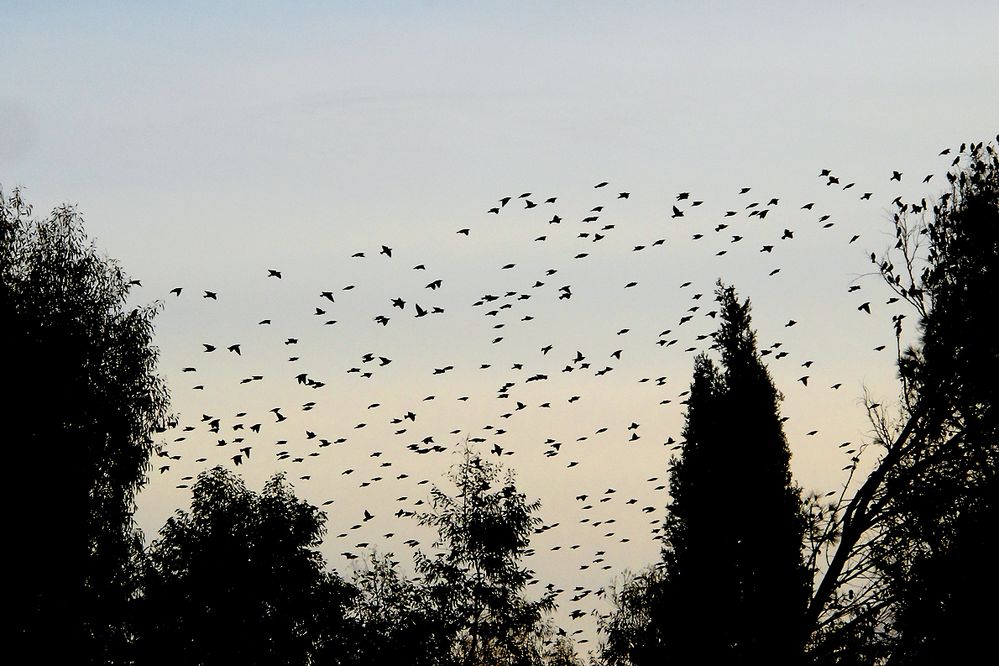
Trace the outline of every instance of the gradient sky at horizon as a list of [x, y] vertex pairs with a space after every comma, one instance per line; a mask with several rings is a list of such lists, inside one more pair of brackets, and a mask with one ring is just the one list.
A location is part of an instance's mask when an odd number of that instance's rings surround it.
[[[561, 524], [537, 537], [532, 565], [542, 582], [564, 587], [558, 621], [595, 645], [592, 620], [568, 621], [568, 611], [606, 606], [592, 597], [570, 602], [574, 585], [597, 589], [626, 568], [638, 569], [658, 557], [649, 522], [663, 517], [669, 436], [678, 439], [693, 353], [714, 323], [703, 315], [719, 277], [751, 299], [761, 347], [780, 341], [789, 358], [768, 362], [784, 401], [795, 478], [807, 489], [831, 490], [844, 480], [842, 442], [867, 435], [864, 389], [885, 405], [895, 396], [891, 321], [889, 296], [866, 257], [891, 247], [890, 201], [938, 196], [949, 160], [940, 150], [996, 137], [999, 100], [999, 6], [994, 3], [597, 3], [177, 3], [154, 5], [0, 2], [5, 27], [0, 62], [0, 186], [21, 186], [39, 214], [63, 202], [78, 204], [92, 238], [141, 282], [135, 302], [164, 301], [156, 336], [178, 416], [197, 430], [168, 450], [184, 455], [142, 493], [139, 520], [149, 539], [174, 509], [188, 502], [180, 478], [235, 453], [204, 430], [201, 414], [219, 417], [231, 440], [236, 422], [264, 424], [250, 460], [238, 468], [256, 489], [276, 469], [286, 468], [300, 495], [317, 503], [333, 498], [325, 555], [337, 571], [351, 571], [342, 554], [364, 541], [406, 558], [405, 538], [422, 532], [389, 515], [427, 495], [421, 479], [440, 482], [453, 454], [415, 456], [404, 444], [429, 436], [452, 449], [466, 435], [501, 443], [527, 494], [542, 498], [545, 524]], [[490, 318], [475, 299], [509, 291], [532, 295]], [[366, 351], [394, 359], [367, 382], [348, 372]], [[275, 441], [298, 453], [322, 452], [298, 465], [274, 460]], [[412, 320], [412, 302], [445, 306], [446, 314]], [[765, 220], [748, 217], [747, 204], [780, 198]], [[579, 349], [593, 363], [589, 371], [560, 372]], [[846, 191], [816, 176], [824, 167], [857, 186]], [[419, 415], [402, 436], [389, 421], [410, 409]], [[315, 391], [294, 381], [302, 370], [328, 385]], [[317, 450], [305, 431], [347, 443]], [[666, 349], [654, 343], [664, 328], [681, 341]], [[515, 197], [498, 217], [485, 212], [503, 196]], [[545, 456], [547, 437], [563, 442], [558, 456]], [[326, 327], [312, 312], [318, 306], [339, 322]], [[495, 398], [505, 381], [518, 382], [507, 400]], [[379, 518], [352, 530], [365, 507]], [[676, 323], [694, 305], [705, 306], [683, 327]], [[268, 410], [278, 405], [289, 420], [277, 424]], [[559, 301], [557, 289], [569, 283], [574, 297]], [[551, 379], [526, 385], [525, 378], [539, 371]], [[371, 321], [379, 313], [393, 318], [385, 328]], [[437, 277], [445, 282], [438, 292], [423, 287]], [[202, 290], [218, 291], [218, 303], [201, 298]], [[393, 297], [406, 298], [406, 311], [390, 306]], [[581, 222], [599, 204], [599, 222]], [[540, 205], [525, 211], [521, 192]], [[528, 407], [504, 418], [519, 399]], [[633, 420], [642, 439], [629, 443]], [[224, 351], [238, 341], [242, 356]], [[318, 297], [333, 289], [336, 304]], [[872, 316], [856, 311], [870, 300]]]

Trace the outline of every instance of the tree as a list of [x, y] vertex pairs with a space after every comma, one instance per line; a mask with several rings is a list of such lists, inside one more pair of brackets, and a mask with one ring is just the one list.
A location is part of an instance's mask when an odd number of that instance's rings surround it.
[[999, 593], [999, 575], [995, 570], [995, 558], [999, 543], [995, 527], [999, 522], [997, 499], [999, 495], [999, 476], [993, 473], [985, 486], [976, 488], [961, 501], [961, 508], [951, 523], [937, 530], [945, 534], [916, 543], [921, 547], [917, 555], [907, 559], [901, 571], [892, 573], [890, 580], [895, 597], [893, 629], [895, 636], [890, 663], [921, 665], [955, 663], [972, 663], [994, 650], [993, 616], [982, 610], [982, 601], [995, 599]]
[[663, 581], [651, 604], [652, 646], [658, 646], [659, 660], [669, 663], [798, 663], [802, 658], [804, 640], [803, 621], [810, 581], [801, 553], [805, 523], [799, 489], [792, 483], [789, 467], [790, 456], [779, 413], [780, 396], [760, 358], [751, 324], [749, 300], [740, 304], [733, 288], [719, 285], [715, 295], [720, 304], [720, 327], [714, 337], [713, 348], [721, 353], [721, 370], [703, 353], [695, 359], [681, 455], [671, 461], [669, 513], [664, 524]]
[[[908, 302], [919, 316], [920, 345], [899, 350], [899, 374], [902, 385], [898, 422], [870, 405], [876, 435], [873, 444], [884, 452], [872, 472], [852, 494], [846, 493], [828, 515], [824, 531], [830, 559], [813, 596], [807, 617], [813, 637], [813, 654], [831, 663], [849, 663], [858, 649], [900, 663], [933, 663], [942, 655], [971, 654], [988, 633], [968, 633], [978, 617], [970, 598], [999, 591], [993, 566], [983, 566], [994, 553], [995, 532], [979, 528], [996, 515], [996, 472], [999, 449], [994, 383], [999, 369], [999, 344], [992, 328], [993, 302], [999, 286], [999, 163], [994, 146], [965, 145], [948, 177], [951, 187], [929, 211], [926, 202], [896, 203], [894, 248], [884, 258], [871, 257], [896, 297]], [[893, 317], [896, 335], [901, 337], [903, 314]]]
[[653, 609], [666, 601], [658, 598], [664, 587], [663, 567], [654, 565], [636, 574], [625, 572], [620, 580], [610, 586], [610, 597], [613, 608], [612, 612], [601, 618], [599, 627], [603, 637], [600, 647], [600, 655], [604, 663], [610, 666], [628, 666], [655, 662], [659, 657], [659, 648], [653, 623]]
[[446, 663], [450, 656], [451, 636], [442, 629], [421, 580], [408, 578], [399, 571], [399, 564], [390, 553], [380, 556], [374, 552], [364, 566], [356, 571], [352, 581], [359, 594], [350, 608], [350, 614], [356, 623], [352, 644], [356, 662], [362, 664], [391, 664], [420, 666]]
[[999, 343], [993, 327], [994, 303], [999, 284], [999, 160], [993, 146], [971, 145], [961, 171], [950, 174], [951, 189], [934, 208], [932, 222], [915, 228], [929, 237], [929, 253], [918, 286], [909, 291], [913, 300], [919, 298], [921, 346], [906, 350], [899, 367], [907, 407], [922, 403], [927, 407], [919, 430], [925, 433], [922, 445], [908, 452], [886, 478], [893, 495], [885, 505], [889, 516], [886, 537], [878, 549], [880, 565], [893, 588], [896, 641], [892, 661], [900, 663], [935, 663], [980, 655], [986, 646], [988, 632], [974, 599], [999, 594], [999, 576], [992, 565], [996, 550], [995, 526], [999, 499], [997, 473], [999, 458], [999, 415], [994, 404], [995, 382], [999, 372]]
[[435, 527], [439, 535], [435, 546], [442, 550], [437, 556], [417, 553], [416, 567], [424, 579], [430, 602], [443, 628], [452, 638], [452, 662], [468, 666], [489, 663], [535, 664], [540, 662], [543, 649], [539, 638], [543, 629], [542, 616], [555, 608], [554, 595], [548, 592], [538, 601], [529, 601], [523, 593], [534, 574], [521, 565], [531, 534], [540, 521], [534, 514], [540, 507], [539, 501], [530, 502], [517, 490], [512, 472], [501, 478], [501, 468], [466, 448], [462, 462], [452, 471], [451, 478], [458, 490], [454, 497], [435, 486], [432, 491], [432, 511], [419, 517], [421, 524]]
[[116, 261], [99, 254], [84, 232], [82, 219], [73, 206], [58, 207], [46, 219], [35, 219], [17, 188], [7, 196], [0, 190], [0, 300], [5, 342], [4, 374], [10, 389], [2, 402], [8, 461], [15, 473], [8, 475], [9, 495], [19, 503], [10, 513], [13, 557], [12, 578], [15, 640], [38, 654], [39, 646], [50, 646], [57, 635], [60, 648], [72, 652], [77, 663], [115, 663], [127, 639], [126, 610], [135, 582], [130, 564], [140, 542], [132, 519], [135, 495], [146, 479], [154, 432], [165, 425], [169, 398], [164, 384], [156, 374], [157, 350], [151, 344], [156, 306], [131, 308], [126, 303], [133, 284]]
[[348, 659], [347, 637], [350, 632], [344, 611], [355, 591], [327, 569], [318, 548], [324, 533], [325, 515], [315, 507], [297, 499], [281, 474], [273, 476], [259, 494], [248, 490], [240, 478], [219, 466], [200, 475], [193, 488], [191, 512], [180, 510], [162, 528], [158, 539], [149, 546], [143, 580], [143, 594], [135, 606], [139, 621], [137, 653], [139, 663], [270, 664], [347, 663]]

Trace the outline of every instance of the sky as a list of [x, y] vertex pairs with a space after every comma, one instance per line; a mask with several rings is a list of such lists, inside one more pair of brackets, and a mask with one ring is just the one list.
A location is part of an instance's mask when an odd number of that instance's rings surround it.
[[[718, 278], [751, 299], [759, 341], [783, 400], [794, 475], [805, 490], [835, 490], [845, 478], [842, 442], [870, 439], [864, 393], [889, 406], [896, 396], [892, 315], [907, 312], [907, 341], [916, 315], [895, 304], [867, 258], [892, 246], [891, 200], [939, 196], [950, 159], [941, 150], [995, 137], [999, 90], [999, 6], [992, 2], [695, 3], [649, 2], [88, 3], [0, 2], [5, 27], [0, 59], [0, 186], [21, 188], [40, 215], [62, 203], [76, 204], [98, 246], [143, 284], [132, 292], [135, 305], [161, 301], [156, 340], [180, 427], [163, 441], [164, 451], [181, 459], [157, 458], [137, 519], [149, 539], [176, 508], [187, 506], [189, 478], [212, 464], [232, 465], [237, 446], [253, 446], [239, 468], [253, 488], [283, 469], [301, 497], [328, 505], [329, 531], [323, 550], [332, 567], [348, 576], [363, 542], [408, 559], [407, 538], [433, 539], [397, 510], [425, 510], [430, 485], [441, 482], [466, 437], [499, 445], [522, 490], [542, 500], [541, 518], [554, 527], [535, 537], [531, 565], [541, 582], [564, 588], [557, 618], [589, 650], [597, 643], [592, 616], [570, 621], [571, 610], [608, 610], [595, 592], [621, 573], [654, 563], [660, 548], [652, 531], [665, 514], [669, 438], [679, 440], [694, 354], [710, 344], [712, 296]], [[406, 447], [427, 437], [447, 450], [421, 455]], [[210, 433], [202, 415], [220, 419], [220, 433]], [[416, 318], [415, 304], [445, 311]], [[302, 371], [323, 387], [297, 383]], [[824, 168], [841, 180], [828, 186]]]

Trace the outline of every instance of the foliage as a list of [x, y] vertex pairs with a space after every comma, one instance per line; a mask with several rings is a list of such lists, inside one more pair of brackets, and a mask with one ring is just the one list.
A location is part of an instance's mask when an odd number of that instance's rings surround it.
[[323, 664], [346, 661], [344, 641], [350, 632], [343, 611], [353, 594], [352, 588], [327, 570], [317, 549], [324, 533], [325, 515], [315, 507], [297, 499], [281, 474], [273, 477], [259, 494], [248, 490], [240, 478], [218, 466], [201, 474], [193, 488], [191, 512], [179, 511], [161, 529], [159, 538], [149, 547], [143, 579], [144, 595], [137, 602], [139, 629], [137, 648], [140, 663], [179, 663], [308, 664], [321, 655]]
[[112, 663], [118, 660], [126, 638], [126, 605], [135, 588], [130, 562], [140, 542], [132, 521], [135, 495], [146, 478], [155, 430], [165, 425], [168, 396], [164, 383], [155, 374], [157, 351], [152, 345], [154, 307], [132, 308], [126, 305], [132, 283], [116, 261], [102, 256], [87, 238], [80, 215], [70, 205], [57, 208], [45, 219], [35, 219], [16, 188], [7, 197], [0, 189], [0, 300], [6, 353], [3, 370], [10, 390], [3, 402], [8, 462], [17, 473], [9, 476], [10, 494], [23, 502], [10, 516], [16, 540], [12, 607], [17, 609], [14, 632], [16, 640], [34, 646], [49, 645], [55, 627], [63, 648], [73, 652], [78, 662]]
[[881, 568], [889, 580], [896, 603], [898, 642], [895, 661], [910, 663], [938, 663], [941, 658], [953, 659], [985, 646], [985, 631], [964, 635], [975, 626], [985, 629], [972, 600], [981, 594], [994, 596], [999, 590], [994, 569], [997, 466], [999, 459], [999, 414], [994, 403], [996, 378], [999, 374], [999, 340], [994, 332], [992, 304], [999, 292], [999, 159], [992, 145], [984, 149], [979, 143], [966, 152], [964, 166], [950, 177], [951, 188], [934, 208], [932, 221], [917, 228], [929, 238], [928, 260], [913, 297], [927, 304], [920, 317], [921, 347], [907, 350], [900, 363], [907, 406], [919, 405], [926, 409], [912, 447], [886, 477], [891, 493], [884, 505], [889, 519], [879, 551]]
[[656, 659], [658, 646], [653, 625], [653, 609], [666, 601], [656, 598], [663, 590], [664, 577], [661, 566], [651, 566], [636, 574], [625, 572], [621, 580], [610, 586], [610, 597], [613, 608], [612, 612], [600, 620], [600, 630], [603, 636], [600, 647], [600, 655], [604, 663], [610, 666], [628, 666], [632, 664], [652, 663]]
[[671, 460], [671, 502], [664, 526], [663, 579], [650, 610], [660, 660], [670, 663], [757, 663], [764, 660], [788, 664], [800, 661], [804, 641], [802, 619], [808, 596], [809, 576], [802, 559], [802, 542], [805, 525], [799, 489], [792, 482], [789, 467], [790, 456], [779, 413], [779, 394], [759, 356], [751, 323], [749, 302], [739, 303], [733, 288], [718, 285], [721, 324], [714, 340], [714, 348], [721, 353], [722, 371], [704, 353], [696, 358], [687, 410], [682, 455]]
[[[980, 529], [988, 516], [995, 517], [996, 462], [999, 451], [994, 382], [999, 370], [999, 343], [991, 328], [999, 262], [999, 163], [994, 146], [966, 145], [948, 176], [951, 187], [929, 211], [927, 202], [895, 203], [896, 244], [890, 254], [875, 262], [889, 287], [919, 314], [920, 345], [899, 350], [899, 375], [902, 382], [899, 423], [893, 424], [883, 410], [871, 409], [877, 444], [884, 455], [856, 492], [843, 498], [829, 515], [826, 528], [832, 548], [829, 562], [810, 605], [808, 618], [813, 634], [813, 654], [830, 663], [850, 663], [849, 653], [866, 653], [900, 663], [935, 663], [941, 654], [965, 654], [976, 645], [970, 634], [954, 632], [960, 626], [974, 627], [976, 620], [968, 600], [971, 594], [997, 592], [996, 573], [984, 558], [995, 552], [993, 531]], [[901, 336], [903, 314], [893, 317], [896, 335]]]
[[999, 521], [996, 498], [999, 494], [998, 477], [993, 473], [986, 487], [978, 488], [963, 501], [961, 511], [952, 523], [946, 526], [946, 535], [910, 561], [901, 574], [891, 577], [896, 600], [894, 629], [897, 635], [891, 660], [893, 664], [975, 663], [992, 645], [993, 617], [982, 609], [983, 600], [993, 600], [999, 593], [999, 577], [995, 570], [995, 555], [999, 546], [995, 527]]
[[442, 551], [435, 555], [417, 554], [417, 569], [424, 579], [430, 602], [442, 627], [452, 636], [452, 655], [454, 663], [470, 665], [484, 663], [534, 664], [541, 660], [541, 648], [536, 638], [543, 615], [554, 609], [554, 597], [550, 592], [537, 601], [529, 601], [523, 594], [534, 574], [521, 565], [531, 534], [540, 521], [534, 514], [540, 507], [539, 501], [530, 502], [516, 489], [512, 472], [501, 478], [501, 468], [466, 448], [463, 460], [450, 474], [458, 492], [453, 497], [438, 487], [432, 489], [432, 511], [420, 517], [420, 523], [436, 528], [439, 537], [435, 545]]
[[352, 644], [352, 649], [359, 663], [376, 664], [380, 663], [418, 666], [446, 662], [450, 655], [450, 636], [441, 631], [440, 623], [428, 601], [422, 581], [405, 577], [399, 570], [399, 564], [390, 553], [380, 556], [374, 552], [364, 566], [356, 570], [352, 581], [359, 594], [351, 606], [350, 615], [356, 622]]

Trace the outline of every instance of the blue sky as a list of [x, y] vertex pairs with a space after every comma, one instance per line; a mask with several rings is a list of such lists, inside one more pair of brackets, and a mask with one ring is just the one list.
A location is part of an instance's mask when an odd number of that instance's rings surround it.
[[[454, 458], [448, 454], [415, 458], [403, 445], [418, 433], [453, 447], [465, 434], [502, 442], [528, 493], [543, 498], [545, 521], [561, 525], [540, 538], [532, 565], [545, 582], [599, 588], [624, 568], [649, 564], [659, 552], [648, 521], [662, 516], [667, 436], [678, 436], [693, 353], [713, 324], [697, 310], [688, 333], [676, 323], [722, 277], [752, 299], [761, 345], [782, 342], [790, 357], [770, 367], [785, 399], [795, 475], [806, 488], [830, 489], [842, 480], [840, 442], [865, 436], [864, 386], [889, 405], [895, 390], [891, 351], [874, 355], [872, 346], [892, 340], [886, 291], [870, 273], [866, 255], [890, 247], [889, 201], [939, 194], [948, 160], [939, 150], [995, 136], [999, 89], [996, 3], [442, 3], [89, 3], [0, 3], [5, 28], [0, 63], [0, 185], [22, 187], [39, 212], [63, 202], [77, 203], [99, 245], [143, 282], [135, 302], [164, 301], [157, 337], [177, 413], [197, 430], [167, 448], [184, 456], [153, 482], [140, 501], [140, 523], [151, 534], [186, 497], [181, 478], [228, 456], [199, 422], [202, 414], [218, 415], [227, 427], [282, 405], [290, 420], [268, 425], [243, 470], [253, 484], [285, 465], [301, 494], [316, 502], [332, 499], [327, 557], [341, 572], [350, 569], [339, 553], [364, 540], [403, 554], [410, 529], [386, 516], [426, 494], [416, 478], [436, 481]], [[296, 466], [275, 460], [273, 439], [307, 456], [306, 429], [350, 440]], [[606, 485], [640, 501], [633, 507], [613, 500], [582, 513], [574, 496]], [[599, 377], [558, 371], [577, 350], [615, 370]], [[490, 318], [474, 303], [483, 293], [532, 295]], [[366, 383], [347, 372], [368, 351], [394, 361]], [[395, 297], [445, 307], [446, 315], [415, 320], [389, 303]], [[578, 569], [550, 547], [565, 542], [581, 563], [603, 549], [611, 569]], [[511, 418], [495, 390], [506, 381], [519, 382], [514, 398], [531, 406]], [[403, 436], [389, 418], [418, 407], [420, 418]], [[704, 206], [670, 218], [678, 193], [687, 192]], [[292, 381], [301, 366], [328, 384], [315, 392]], [[348, 530], [363, 506], [384, 517], [360, 531]], [[765, 221], [748, 217], [746, 205], [781, 200]], [[544, 386], [525, 384], [515, 364], [553, 376]], [[816, 174], [827, 167], [856, 188], [828, 187]], [[208, 343], [241, 343], [244, 355], [200, 351]], [[666, 327], [685, 332], [666, 350], [653, 343]], [[559, 457], [543, 456], [547, 437], [564, 442]], [[499, 217], [485, 213], [503, 196], [515, 197]], [[665, 389], [650, 391], [645, 377], [668, 376]], [[814, 360], [807, 389], [798, 382], [805, 360]], [[577, 605], [564, 597], [561, 611], [593, 607], [592, 596]], [[339, 323], [324, 327], [314, 308], [324, 307]], [[627, 443], [632, 421], [640, 422], [641, 444]], [[878, 305], [870, 318], [855, 310], [861, 299]], [[591, 524], [615, 519], [612, 539]], [[405, 468], [411, 479], [369, 479]], [[526, 191], [540, 206], [526, 211], [517, 196]], [[294, 363], [284, 339], [301, 337]], [[266, 380], [241, 386], [239, 379], [259, 371]], [[784, 228], [796, 230], [794, 245], [778, 240]], [[556, 289], [568, 283], [575, 296], [559, 301]], [[431, 293], [423, 285], [437, 277], [447, 288]], [[202, 290], [219, 291], [219, 303], [200, 298]], [[600, 204], [599, 223], [580, 222]], [[327, 288], [336, 291], [335, 305], [318, 298]], [[385, 328], [371, 321], [376, 314], [393, 315]], [[549, 267], [560, 271], [534, 288]], [[591, 238], [612, 223], [598, 246]], [[820, 213], [837, 226], [822, 230]]]

